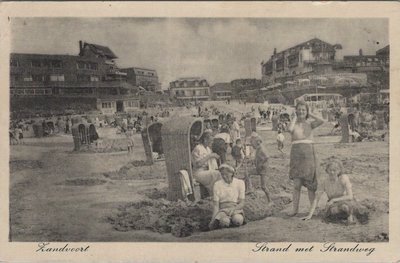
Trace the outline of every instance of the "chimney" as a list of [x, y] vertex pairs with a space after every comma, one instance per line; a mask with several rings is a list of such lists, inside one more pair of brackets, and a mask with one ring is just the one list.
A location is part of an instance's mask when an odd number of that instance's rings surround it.
[[361, 48], [359, 51], [359, 56], [363, 56], [363, 50]]
[[274, 50], [273, 54], [276, 55], [277, 51], [277, 49], [275, 47]]
[[80, 54], [81, 54], [83, 50], [83, 43], [80, 39], [79, 43], [79, 47], [80, 49], [79, 48]]

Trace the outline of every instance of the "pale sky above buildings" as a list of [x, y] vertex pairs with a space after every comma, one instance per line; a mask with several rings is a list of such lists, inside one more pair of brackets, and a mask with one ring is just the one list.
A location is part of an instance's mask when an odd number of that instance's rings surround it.
[[79, 51], [78, 40], [108, 46], [118, 56], [117, 63], [121, 68], [135, 66], [156, 69], [163, 89], [167, 89], [170, 81], [183, 77], [191, 77], [198, 76], [206, 78], [211, 85], [220, 82], [226, 82], [240, 78], [261, 78], [261, 62], [269, 59], [276, 46], [278, 52], [315, 37], [332, 44], [342, 44], [344, 55], [357, 55], [361, 47], [365, 55], [374, 55], [375, 51], [389, 44], [388, 27], [388, 19], [299, 19], [277, 18], [164, 18], [14, 18], [11, 22], [11, 52], [22, 53], [57, 54], [77, 55]]

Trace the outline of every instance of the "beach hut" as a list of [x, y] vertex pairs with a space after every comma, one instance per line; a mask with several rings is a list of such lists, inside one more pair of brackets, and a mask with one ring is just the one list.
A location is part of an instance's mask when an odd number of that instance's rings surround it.
[[197, 142], [197, 140], [201, 135], [203, 131], [203, 119], [200, 118], [184, 117], [179, 119], [173, 118], [163, 124], [161, 130], [162, 142], [165, 158], [168, 177], [169, 192], [167, 197], [171, 200], [183, 199], [182, 187], [180, 173], [181, 170], [186, 170], [189, 176], [191, 186], [193, 190], [195, 190], [192, 175], [192, 167], [191, 152]]
[[141, 132], [141, 134], [145, 151], [147, 162], [152, 164], [154, 163], [153, 152], [157, 152], [159, 156], [163, 154], [162, 138], [161, 133], [162, 123], [158, 122], [154, 122], [149, 125], [144, 129]]
[[76, 151], [80, 150], [81, 145], [87, 144], [86, 145], [90, 144], [90, 137], [89, 128], [90, 124], [80, 122], [82, 123], [77, 123], [72, 126], [72, 133], [74, 144], [74, 150]]

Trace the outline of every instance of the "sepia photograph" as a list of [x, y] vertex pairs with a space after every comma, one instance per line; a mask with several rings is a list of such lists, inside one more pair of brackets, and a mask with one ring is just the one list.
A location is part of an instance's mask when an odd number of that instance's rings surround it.
[[9, 83], [9, 242], [350, 242], [389, 242], [389, 135], [390, 64], [389, 19], [383, 18], [270, 18], [74, 17], [11, 17], [10, 24]]

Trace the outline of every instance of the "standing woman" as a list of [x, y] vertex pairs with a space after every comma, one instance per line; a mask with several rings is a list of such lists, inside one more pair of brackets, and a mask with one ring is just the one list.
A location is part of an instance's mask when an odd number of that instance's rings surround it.
[[[308, 106], [304, 101], [299, 101], [296, 106], [296, 110], [294, 114], [292, 114], [292, 119], [289, 128], [292, 138], [292, 145], [290, 157], [290, 167], [289, 178], [293, 180], [294, 185], [293, 194], [293, 210], [288, 216], [295, 216], [298, 212], [301, 190], [302, 185], [308, 189], [308, 195], [310, 203], [312, 204], [315, 198], [315, 194], [317, 187], [317, 160], [313, 143], [313, 130], [323, 124], [323, 120], [320, 118], [310, 113]], [[314, 121], [308, 121], [310, 116]]]

